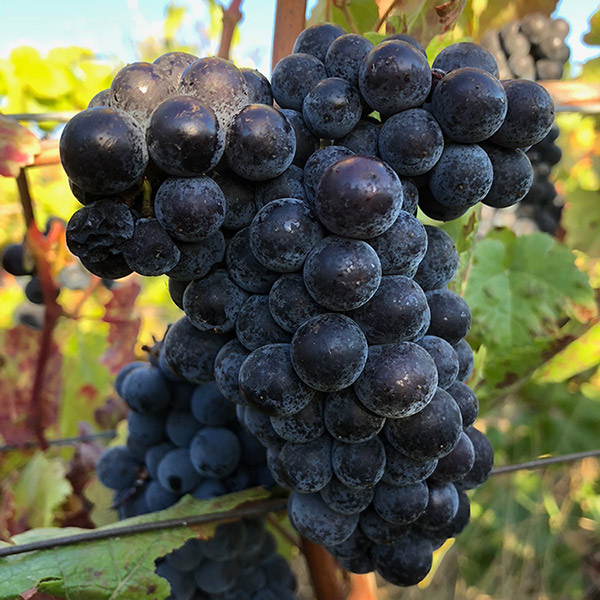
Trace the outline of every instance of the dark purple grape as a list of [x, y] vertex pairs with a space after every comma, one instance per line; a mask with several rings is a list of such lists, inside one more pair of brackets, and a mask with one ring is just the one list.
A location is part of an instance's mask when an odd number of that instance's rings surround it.
[[451, 345], [442, 338], [430, 335], [426, 335], [416, 343], [428, 352], [433, 359], [436, 365], [438, 376], [438, 386], [443, 389], [446, 389], [452, 385], [456, 379], [459, 371], [459, 361], [457, 353]]
[[254, 351], [248, 356], [240, 368], [239, 377], [239, 384], [243, 394], [248, 403], [271, 415], [283, 417], [297, 413], [317, 399], [317, 392], [301, 381], [294, 370], [290, 357], [290, 346], [286, 344], [270, 344]]
[[453, 346], [456, 352], [459, 360], [459, 372], [456, 380], [463, 382], [467, 380], [473, 372], [474, 364], [474, 356], [471, 348], [467, 341], [463, 339]]
[[373, 502], [373, 506], [379, 515], [384, 519], [392, 523], [402, 525], [411, 523], [417, 520], [424, 512], [428, 505], [428, 487], [426, 483], [422, 481], [402, 486], [396, 486], [381, 482], [376, 487]]
[[475, 455], [473, 445], [469, 437], [463, 431], [457, 444], [449, 454], [439, 459], [437, 466], [430, 478], [438, 482], [452, 482], [464, 478], [474, 465]]
[[423, 410], [436, 394], [437, 372], [434, 361], [424, 349], [410, 342], [405, 342], [369, 347], [369, 353], [365, 368], [354, 387], [358, 397], [368, 409], [381, 416], [403, 420]]
[[321, 61], [324, 61], [329, 48], [333, 41], [346, 33], [343, 28], [338, 25], [331, 23], [321, 23], [312, 26], [302, 31], [294, 42], [293, 50], [293, 54], [302, 53], [313, 55]]
[[144, 137], [144, 130], [133, 117], [123, 111], [111, 108], [94, 108], [80, 112], [69, 121], [63, 130], [60, 141], [60, 153], [62, 165], [71, 181], [86, 192], [94, 194], [115, 194], [126, 191], [140, 180], [148, 163], [148, 154]]
[[430, 529], [437, 530], [447, 525], [456, 515], [459, 501], [456, 487], [451, 483], [444, 483], [428, 480], [429, 494], [429, 501], [426, 509], [420, 518], [418, 522], [419, 527], [429, 530]]
[[[367, 552], [369, 547], [371, 546], [371, 542], [365, 535], [359, 527], [357, 527], [350, 537], [342, 543], [327, 547], [327, 550], [337, 558], [350, 558], [360, 556]], [[344, 486], [343, 486], [350, 495], [354, 492], [370, 494], [372, 497], [372, 492], [364, 490], [353, 490]], [[323, 497], [323, 490], [320, 495]]]
[[444, 288], [453, 278], [458, 268], [459, 260], [458, 252], [452, 238], [443, 230], [433, 226], [426, 225], [425, 229], [427, 236], [427, 249], [424, 257], [420, 262], [416, 273], [414, 276], [415, 281], [426, 291], [439, 288]]
[[492, 469], [494, 461], [494, 452], [490, 442], [485, 435], [474, 427], [470, 427], [464, 431], [471, 441], [474, 449], [475, 457], [473, 467], [463, 479], [456, 482], [460, 489], [472, 489], [481, 485], [487, 480]]
[[378, 125], [370, 121], [362, 120], [346, 135], [336, 140], [336, 143], [347, 148], [353, 152], [360, 155], [371, 155], [375, 156], [379, 155], [378, 144], [380, 129]]
[[408, 43], [418, 50], [426, 57], [426, 51], [422, 44], [418, 40], [411, 36], [405, 33], [395, 33], [385, 37], [380, 43], [387, 41], [397, 40], [402, 41]]
[[222, 394], [229, 400], [239, 405], [246, 405], [247, 401], [243, 396], [239, 388], [239, 372], [243, 363], [249, 354], [249, 351], [236, 340], [232, 340], [221, 348], [215, 359], [214, 372], [215, 380]]
[[228, 142], [225, 153], [229, 167], [240, 176], [253, 181], [264, 181], [281, 175], [291, 164], [294, 158], [296, 149], [296, 140], [294, 130], [283, 114], [271, 106], [256, 104], [251, 104], [242, 109], [233, 119], [228, 134]]
[[[264, 446], [277, 452], [277, 456], [280, 449], [283, 445], [283, 441], [276, 432], [272, 426], [269, 416], [253, 406], [249, 405], [245, 407], [237, 406], [244, 410], [243, 423], [250, 433]], [[267, 460], [269, 463], [269, 452], [267, 452]], [[274, 458], [273, 453], [271, 453], [271, 458]], [[279, 480], [276, 481], [281, 484]]]
[[325, 238], [312, 249], [305, 262], [303, 272], [304, 282], [309, 293], [316, 302], [330, 310], [345, 311], [357, 308], [365, 304], [373, 297], [381, 282], [381, 268], [379, 258], [371, 246], [362, 241], [334, 236], [330, 236]]
[[383, 429], [385, 418], [369, 413], [361, 404], [352, 388], [348, 388], [327, 395], [324, 404], [324, 422], [328, 432], [334, 439], [347, 443], [358, 443], [367, 441], [375, 437]]
[[271, 76], [271, 86], [274, 99], [281, 108], [290, 109], [301, 112], [304, 98], [317, 83], [328, 76], [322, 61], [306, 53], [296, 53], [282, 58], [274, 67]]
[[302, 200], [305, 199], [305, 192], [303, 182], [303, 169], [292, 164], [286, 171], [277, 177], [267, 181], [256, 184], [256, 207], [260, 210], [269, 203], [277, 199], [290, 198]]
[[329, 77], [316, 84], [304, 98], [302, 108], [302, 115], [307, 126], [316, 136], [326, 139], [338, 139], [348, 134], [358, 123], [362, 114], [362, 105], [360, 96], [357, 90], [345, 80], [337, 77]]
[[533, 172], [530, 160], [522, 149], [507, 149], [487, 144], [483, 147], [491, 162], [493, 170], [493, 183], [487, 195], [483, 198], [482, 203], [495, 208], [506, 208], [519, 202], [525, 197], [533, 182]]
[[456, 142], [465, 143], [475, 143], [486, 139], [499, 130], [507, 113], [507, 96], [502, 84], [492, 75], [486, 71], [471, 67], [467, 67], [454, 70], [445, 76], [438, 84], [432, 97], [432, 108], [433, 114], [446, 135]]
[[245, 67], [239, 68], [245, 80], [248, 89], [249, 103], [253, 103], [269, 105], [273, 106], [273, 97], [270, 84], [267, 78], [258, 70]]
[[[319, 138], [314, 135], [307, 127], [300, 112], [290, 109], [280, 109], [291, 125], [294, 131], [296, 140], [296, 151], [294, 156], [293, 165], [303, 168], [310, 156], [319, 149]], [[283, 195], [288, 197], [288, 194]]]
[[[321, 497], [327, 506], [338, 513], [347, 515], [358, 514], [365, 510], [370, 504], [373, 498], [374, 491], [369, 488], [360, 488], [350, 487], [340, 482], [334, 475], [327, 485], [320, 490]], [[354, 533], [362, 539], [362, 531], [357, 528]], [[334, 548], [338, 551], [338, 545]]]
[[313, 441], [301, 444], [286, 442], [281, 451], [278, 458], [280, 471], [288, 486], [295, 491], [305, 494], [316, 492], [325, 487], [332, 477], [331, 439], [327, 434]]
[[433, 397], [427, 405], [419, 412], [410, 416], [398, 419], [389, 419], [386, 424], [385, 432], [388, 440], [396, 449], [417, 461], [426, 461], [440, 458], [451, 452], [458, 442], [462, 431], [462, 422], [461, 413], [458, 406], [450, 394], [438, 388]]
[[350, 33], [338, 37], [330, 44], [324, 59], [325, 66], [330, 77], [338, 77], [344, 79], [357, 89], [358, 87], [358, 74], [361, 63], [364, 58], [373, 47], [372, 43], [361, 35]]
[[314, 205], [316, 195], [317, 187], [322, 177], [329, 167], [340, 160], [355, 154], [350, 150], [342, 146], [328, 146], [313, 153], [308, 159], [304, 167], [304, 185], [306, 193], [306, 198], [309, 204]]
[[197, 177], [193, 178], [168, 178], [160, 187], [157, 192], [154, 205], [156, 217], [160, 223], [171, 236], [180, 241], [187, 242], [195, 242], [208, 238], [216, 233], [224, 221], [226, 205], [223, 193], [217, 184], [210, 177]]
[[306, 322], [296, 331], [291, 344], [291, 360], [295, 370], [302, 381], [316, 390], [332, 392], [346, 388], [354, 383], [361, 373], [367, 360], [367, 341], [356, 323], [346, 316], [328, 313], [314, 317]]
[[91, 108], [108, 107], [110, 106], [110, 89], [104, 89], [99, 92], [93, 96], [89, 103], [87, 107], [89, 109]]
[[5, 271], [14, 276], [19, 276], [32, 275], [35, 271], [35, 264], [32, 258], [29, 254], [24, 244], [11, 244], [6, 246], [5, 246], [2, 252], [2, 267]]
[[248, 89], [243, 75], [230, 61], [217, 57], [206, 57], [195, 61], [186, 68], [181, 77], [179, 84], [179, 94], [194, 97], [213, 110], [222, 127], [227, 130], [233, 118], [245, 106], [250, 103]]
[[479, 146], [475, 144], [449, 144], [445, 147], [440, 159], [430, 172], [429, 187], [436, 201], [442, 205], [451, 209], [464, 209], [472, 207], [485, 198], [492, 187], [494, 173], [492, 164], [486, 152]]
[[459, 42], [450, 45], [440, 51], [433, 62], [432, 67], [436, 69], [440, 69], [448, 73], [455, 70], [467, 67], [471, 67], [483, 70], [498, 78], [498, 66], [493, 54], [487, 48], [471, 42]]
[[418, 108], [414, 108], [395, 114], [384, 123], [379, 136], [379, 155], [401, 176], [414, 176], [423, 174], [431, 170], [440, 158], [444, 147], [444, 138], [440, 127], [435, 119], [428, 111]]
[[372, 506], [369, 507], [360, 514], [360, 528], [369, 540], [376, 544], [392, 544], [407, 534], [410, 529], [405, 525], [394, 524], [383, 519], [375, 510]]
[[387, 581], [394, 585], [403, 586], [415, 585], [424, 579], [431, 569], [432, 561], [432, 545], [427, 539], [412, 530], [392, 545], [374, 545], [371, 550], [371, 556], [374, 566], [379, 574]]
[[183, 310], [183, 296], [187, 285], [191, 282], [187, 281], [181, 281], [168, 277], [168, 288], [169, 294], [172, 300], [177, 307]]
[[467, 335], [471, 324], [471, 314], [467, 303], [459, 296], [450, 290], [444, 289], [439, 289], [426, 292], [427, 298], [431, 312], [431, 320], [427, 335], [434, 335], [442, 338], [451, 344], [456, 344]]
[[271, 422], [278, 435], [285, 441], [302, 444], [313, 441], [322, 436], [325, 432], [325, 427], [323, 419], [323, 404], [318, 397], [295, 414], [282, 417], [271, 417]]
[[168, 413], [165, 424], [167, 436], [174, 445], [181, 448], [188, 448], [191, 440], [202, 427], [202, 424], [187, 410], [172, 410]]
[[324, 236], [323, 229], [311, 208], [302, 200], [291, 198], [281, 198], [272, 201], [260, 209], [250, 225], [250, 246], [254, 255], [263, 266], [274, 271], [285, 273], [290, 273], [301, 269], [308, 255], [313, 248]]
[[198, 383], [213, 380], [213, 375], [215, 358], [220, 349], [231, 337], [227, 334], [221, 334], [213, 332], [200, 332], [185, 316], [169, 328], [163, 342], [161, 352], [167, 365], [173, 370], [175, 374], [191, 382]]
[[189, 321], [201, 331], [212, 330], [219, 333], [231, 331], [235, 328], [236, 320], [243, 305], [249, 294], [234, 283], [225, 270], [218, 270], [204, 278], [192, 281], [186, 288], [183, 299], [183, 307]]
[[318, 184], [315, 203], [316, 212], [323, 224], [332, 232], [343, 236], [362, 239], [371, 238], [382, 234], [394, 223], [402, 207], [403, 194], [402, 185], [396, 173], [387, 165], [375, 157], [357, 156], [350, 156], [335, 163], [326, 170]]
[[238, 285], [247, 291], [253, 293], [263, 294], [268, 293], [273, 283], [278, 279], [279, 274], [266, 268], [257, 260], [252, 252], [250, 245], [250, 232], [249, 227], [241, 230], [233, 237], [228, 246], [226, 254], [226, 261], [230, 276]]
[[322, 545], [329, 546], [341, 543], [351, 536], [358, 523], [359, 515], [342, 515], [329, 508], [321, 498], [319, 494], [303, 494], [296, 492], [291, 492], [288, 503], [288, 514], [292, 524], [300, 534], [311, 541]]
[[192, 465], [197, 472], [204, 477], [220, 479], [233, 473], [241, 460], [241, 447], [238, 439], [234, 432], [224, 427], [203, 427], [190, 442], [189, 454]]
[[174, 51], [163, 54], [153, 61], [153, 64], [161, 68], [167, 77], [177, 85], [183, 73], [187, 67], [198, 59], [198, 57], [189, 53]]
[[420, 482], [428, 478], [435, 469], [438, 461], [435, 459], [423, 461], [417, 461], [412, 459], [400, 452], [389, 443], [385, 438], [382, 439], [386, 452], [386, 468], [382, 481], [390, 485], [399, 486], [404, 486]]
[[268, 344], [288, 343], [291, 337], [289, 332], [282, 329], [273, 319], [269, 309], [268, 295], [253, 295], [248, 298], [239, 310], [236, 321], [235, 326], [236, 333], [239, 340], [244, 346], [250, 350], [254, 350]]
[[167, 453], [160, 462], [158, 466], [158, 480], [163, 488], [177, 494], [188, 492], [197, 486], [200, 482], [200, 476], [191, 464], [189, 450], [186, 448], [178, 448]]
[[[404, 275], [408, 277], [413, 277], [427, 250], [427, 237], [426, 230], [416, 217], [402, 209], [393, 225], [385, 232], [379, 236], [369, 239], [367, 243], [375, 249], [380, 260], [383, 275]], [[408, 197], [405, 190], [404, 198]]]
[[492, 137], [491, 141], [498, 145], [508, 148], [526, 148], [542, 141], [552, 128], [555, 110], [554, 103], [549, 93], [539, 84], [533, 81], [525, 80], [509, 80], [502, 83], [506, 94], [508, 105], [508, 111], [502, 125]]
[[125, 246], [133, 237], [135, 229], [133, 216], [127, 206], [107, 200], [101, 200], [80, 209], [72, 215], [66, 230], [66, 240], [69, 250], [75, 255], [90, 262], [95, 263], [120, 255]]
[[237, 230], [249, 226], [253, 218], [257, 211], [257, 205], [255, 195], [255, 189], [252, 183], [238, 176], [228, 169], [224, 169], [224, 172], [213, 171], [211, 177], [220, 188], [223, 193], [225, 200], [225, 218], [221, 226], [226, 229]]
[[431, 219], [444, 222], [458, 219], [468, 211], [470, 207], [467, 205], [462, 205], [449, 207], [441, 204], [436, 200], [428, 187], [423, 187], [419, 189], [419, 207], [424, 214]]
[[193, 243], [178, 242], [177, 246], [180, 252], [180, 257], [176, 266], [166, 274], [171, 278], [178, 281], [190, 281], [195, 279], [199, 279], [207, 275], [211, 268], [223, 260], [225, 253], [225, 240], [221, 231], [217, 231], [216, 233], [205, 239]]
[[419, 50], [409, 43], [398, 40], [390, 40], [376, 46], [366, 55], [361, 64], [358, 77], [360, 90], [364, 98], [370, 107], [386, 117], [407, 109], [420, 106], [427, 97], [431, 84], [430, 68], [425, 57]]
[[413, 341], [420, 338], [429, 326], [430, 314], [426, 296], [422, 289], [409, 277], [401, 275], [390, 275], [381, 277], [381, 283], [372, 298], [365, 304], [348, 314], [361, 328], [365, 335], [369, 344], [374, 345]]
[[146, 134], [149, 154], [152, 160], [163, 172], [175, 177], [191, 177], [201, 175], [213, 169], [221, 159], [225, 146], [225, 135], [213, 111], [195, 98], [187, 96], [178, 96], [166, 100], [160, 104], [152, 114]]
[[90, 261], [84, 258], [80, 258], [82, 265], [89, 271], [98, 277], [109, 280], [115, 280], [131, 274], [132, 270], [126, 262], [121, 254], [117, 254], [109, 256], [105, 259], [100, 261]]
[[180, 258], [180, 251], [169, 236], [156, 219], [141, 218], [136, 221], [133, 237], [125, 243], [122, 250], [124, 259], [132, 270], [144, 276], [159, 276], [172, 270], [177, 264]]
[[273, 285], [269, 293], [269, 309], [275, 322], [286, 331], [293, 333], [307, 320], [327, 311], [314, 301], [308, 292], [304, 283], [303, 275], [297, 274], [288, 274], [280, 277]]
[[353, 488], [372, 488], [380, 481], [384, 474], [386, 458], [384, 446], [376, 436], [368, 441], [349, 444], [334, 440], [331, 455], [331, 462], [334, 474], [341, 483]]
[[122, 68], [114, 77], [110, 87], [110, 106], [124, 111], [131, 115], [141, 126], [146, 127], [153, 111], [166, 99], [177, 94], [177, 85], [167, 75], [161, 67], [154, 64], [143, 62], [134, 62]]

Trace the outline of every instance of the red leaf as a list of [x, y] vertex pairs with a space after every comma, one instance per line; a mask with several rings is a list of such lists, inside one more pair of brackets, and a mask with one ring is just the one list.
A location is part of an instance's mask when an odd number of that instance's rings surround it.
[[3, 332], [0, 338], [0, 395], [2, 399], [2, 409], [0, 413], [0, 434], [6, 443], [22, 443], [36, 437], [31, 425], [34, 419], [41, 423], [42, 428], [46, 429], [56, 421], [58, 406], [62, 390], [62, 357], [59, 347], [53, 340], [50, 344], [47, 366], [38, 404], [41, 414], [35, 415], [30, 414], [32, 390], [38, 365], [41, 333], [23, 326], [17, 326]]
[[110, 291], [113, 295], [105, 306], [106, 311], [102, 320], [109, 323], [108, 347], [101, 360], [104, 365], [115, 375], [123, 365], [135, 360], [135, 346], [141, 323], [140, 317], [134, 311], [135, 301], [141, 289], [139, 284], [132, 280], [122, 284]]
[[0, 116], [0, 175], [12, 177], [17, 177], [21, 168], [27, 165], [33, 164], [35, 155], [39, 153], [41, 149], [39, 141], [36, 136], [27, 129], [14, 120]]

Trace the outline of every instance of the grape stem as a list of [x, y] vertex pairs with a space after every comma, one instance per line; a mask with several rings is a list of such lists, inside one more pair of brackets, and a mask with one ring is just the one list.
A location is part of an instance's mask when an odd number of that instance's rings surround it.
[[229, 60], [230, 56], [230, 52], [233, 35], [236, 25], [242, 20], [243, 15], [240, 9], [243, 0], [232, 0], [228, 8], [227, 9], [223, 8], [222, 29], [221, 39], [218, 53], [218, 57]]
[[276, 517], [271, 514], [269, 514], [266, 519], [269, 524], [283, 537], [293, 546], [300, 549], [300, 540], [286, 527], [281, 524]]
[[343, 15], [347, 22], [349, 28], [352, 33], [359, 34], [359, 30], [348, 8], [348, 0], [333, 0], [334, 5]]
[[385, 23], [390, 16], [392, 11], [400, 4], [400, 0], [394, 0], [388, 7], [378, 20], [373, 30], [373, 31], [378, 32]]
[[301, 540], [301, 548], [305, 557], [310, 575], [316, 600], [346, 600], [347, 596], [347, 589], [348, 585], [343, 576], [343, 571], [333, 556], [328, 553], [324, 548], [302, 537]]
[[26, 228], [29, 229], [33, 223], [35, 225], [35, 217], [32, 200], [30, 192], [25, 169], [21, 169], [16, 179], [18, 190], [23, 212]]

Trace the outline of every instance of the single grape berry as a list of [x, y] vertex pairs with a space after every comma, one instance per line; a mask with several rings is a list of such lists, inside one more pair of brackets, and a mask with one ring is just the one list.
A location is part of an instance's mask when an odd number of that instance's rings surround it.
[[365, 120], [361, 120], [348, 134], [336, 140], [337, 144], [347, 148], [356, 154], [363, 155], [371, 155], [375, 156], [379, 154], [378, 145], [380, 129], [377, 123]]
[[304, 167], [304, 185], [306, 193], [306, 198], [309, 204], [314, 205], [316, 195], [317, 187], [323, 175], [331, 165], [346, 157], [351, 156], [355, 153], [349, 149], [342, 146], [330, 146], [315, 151], [307, 160]]
[[238, 339], [248, 350], [255, 350], [267, 344], [286, 343], [290, 341], [291, 335], [276, 324], [270, 312], [269, 307], [268, 296], [264, 295], [253, 295], [246, 300], [239, 311], [236, 319], [235, 328]]
[[424, 291], [445, 287], [453, 278], [458, 268], [459, 262], [459, 256], [455, 245], [451, 237], [443, 230], [426, 224], [425, 229], [427, 237], [427, 247], [425, 255], [421, 261], [414, 278]]
[[330, 310], [343, 311], [355, 309], [367, 303], [377, 291], [381, 280], [381, 266], [376, 253], [366, 242], [334, 236], [330, 236], [325, 238], [312, 249], [305, 262], [303, 272], [304, 282], [309, 293], [318, 304]]
[[218, 231], [211, 236], [197, 242], [187, 243], [178, 241], [177, 246], [180, 252], [180, 257], [175, 267], [166, 274], [171, 278], [178, 281], [189, 281], [204, 277], [210, 270], [214, 266], [223, 260], [225, 253], [225, 240], [222, 232]]
[[467, 67], [477, 68], [486, 71], [498, 79], [498, 66], [493, 54], [487, 48], [471, 42], [461, 42], [452, 44], [441, 50], [433, 61], [432, 68], [439, 69], [448, 73], [455, 70]]
[[175, 239], [186, 242], [196, 242], [209, 237], [216, 233], [223, 222], [225, 217], [225, 198], [219, 186], [209, 177], [197, 177], [193, 178], [169, 178], [158, 189], [155, 200], [155, 211], [158, 221]]
[[74, 116], [66, 125], [61, 135], [60, 144], [61, 163], [70, 180], [85, 191], [94, 194], [116, 194], [127, 190], [140, 180], [148, 163], [148, 154], [143, 127], [127, 113], [118, 109], [102, 107], [85, 110]]
[[197, 98], [200, 102], [212, 109], [224, 130], [226, 132], [233, 118], [244, 106], [250, 103], [248, 89], [243, 74], [230, 61], [216, 57], [206, 57], [195, 61], [186, 68], [181, 77], [178, 90], [179, 94]]
[[420, 106], [426, 99], [431, 86], [431, 77], [430, 70], [427, 60], [419, 50], [409, 43], [399, 40], [390, 40], [376, 46], [366, 55], [361, 64], [358, 77], [360, 90], [364, 99], [372, 109], [377, 111], [386, 117], [407, 109]]
[[152, 114], [146, 134], [149, 155], [156, 165], [167, 174], [180, 177], [191, 177], [201, 175], [213, 169], [221, 159], [225, 146], [225, 135], [212, 109], [204, 105], [195, 98], [187, 96], [178, 96], [166, 100], [160, 104]]
[[417, 343], [428, 352], [435, 362], [438, 374], [438, 386], [443, 389], [449, 388], [455, 381], [459, 372], [459, 361], [457, 353], [451, 345], [441, 338], [435, 336], [427, 335], [420, 339]]
[[324, 62], [328, 49], [334, 40], [345, 34], [344, 29], [338, 25], [331, 23], [323, 23], [309, 27], [301, 32], [294, 43], [293, 50], [293, 54], [304, 53], [312, 55]]
[[181, 76], [187, 67], [198, 59], [198, 57], [192, 54], [184, 52], [173, 51], [164, 54], [158, 57], [153, 63], [155, 65], [161, 68], [167, 77], [176, 84], [178, 84]]
[[245, 67], [239, 68], [245, 80], [248, 89], [249, 103], [255, 103], [269, 105], [273, 105], [273, 97], [270, 83], [266, 77], [261, 73], [258, 70]]
[[309, 129], [318, 137], [328, 139], [338, 139], [348, 134], [359, 122], [362, 112], [362, 104], [358, 91], [345, 80], [337, 77], [331, 77], [321, 81], [310, 90], [303, 100], [302, 113], [305, 122]]
[[337, 37], [329, 46], [324, 61], [325, 66], [330, 77], [338, 77], [344, 79], [353, 86], [358, 89], [358, 74], [361, 63], [367, 53], [373, 48], [373, 44], [363, 36], [351, 33]]
[[251, 104], [242, 109], [232, 120], [228, 136], [228, 144], [225, 152], [225, 156], [231, 169], [240, 176], [253, 181], [261, 181], [273, 178], [283, 173], [291, 164], [294, 158], [296, 150], [296, 138], [293, 128], [282, 113], [276, 109], [267, 105]]
[[324, 236], [323, 229], [311, 208], [302, 200], [284, 197], [270, 202], [260, 210], [254, 218], [250, 227], [250, 245], [253, 253], [257, 260], [267, 268], [279, 272], [288, 273], [297, 271], [302, 267], [309, 253], [313, 248]]
[[491, 188], [482, 201], [486, 205], [496, 208], [506, 208], [519, 202], [525, 197], [533, 182], [533, 172], [530, 160], [522, 149], [507, 149], [487, 144], [483, 147], [491, 162], [493, 170], [493, 180]]
[[411, 342], [404, 342], [369, 347], [368, 359], [362, 373], [355, 383], [354, 389], [359, 399], [369, 410], [378, 415], [403, 421], [410, 416], [423, 411], [436, 393], [437, 381], [437, 371], [434, 361], [424, 349]]
[[171, 80], [160, 66], [144, 62], [134, 62], [122, 68], [114, 77], [110, 87], [110, 106], [124, 111], [134, 117], [139, 124], [146, 127], [152, 113], [158, 105], [171, 96], [175, 96], [177, 92], [176, 82]]
[[426, 293], [427, 299], [431, 312], [431, 319], [429, 328], [426, 334], [437, 336], [443, 338], [451, 344], [456, 344], [467, 335], [471, 324], [471, 314], [467, 303], [459, 296], [450, 290], [444, 289], [436, 289]]
[[366, 239], [381, 235], [394, 223], [402, 207], [403, 197], [402, 185], [396, 173], [386, 164], [375, 157], [351, 156], [335, 163], [326, 170], [318, 184], [316, 193], [315, 208], [320, 221], [333, 233], [352, 238]]
[[[296, 141], [296, 150], [293, 161], [293, 165], [303, 168], [311, 155], [318, 150], [320, 141], [318, 137], [313, 134], [308, 128], [305, 123], [301, 113], [295, 110], [289, 109], [281, 109], [282, 114], [284, 114], [294, 130]], [[284, 194], [283, 198], [289, 195]]]
[[302, 381], [314, 389], [321, 391], [337, 391], [351, 386], [361, 373], [367, 360], [367, 341], [356, 323], [344, 315], [328, 313], [314, 317], [305, 322], [295, 333], [291, 343], [291, 359], [294, 369]]

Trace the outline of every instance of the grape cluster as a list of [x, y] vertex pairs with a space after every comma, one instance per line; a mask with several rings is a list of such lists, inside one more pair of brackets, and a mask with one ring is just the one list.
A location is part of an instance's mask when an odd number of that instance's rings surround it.
[[[531, 13], [521, 20], [508, 22], [500, 31], [488, 30], [482, 37], [482, 44], [492, 52], [497, 60], [501, 77], [533, 80], [560, 79], [571, 52], [565, 40], [569, 32], [569, 24], [562, 19], [554, 19], [538, 13]], [[563, 203], [558, 201], [554, 185], [550, 178], [551, 169], [561, 159], [561, 150], [555, 141], [559, 134], [558, 126], [554, 125], [546, 137], [526, 151], [533, 168], [533, 184], [518, 208], [518, 215], [532, 219], [540, 230], [554, 235], [559, 225]]]
[[[466, 525], [469, 511], [465, 491], [485, 481], [494, 456], [486, 437], [473, 427], [479, 405], [465, 382], [473, 368], [473, 355], [465, 339], [472, 319], [467, 304], [447, 287], [458, 267], [457, 250], [447, 233], [416, 220], [417, 207], [435, 220], [453, 220], [480, 202], [501, 208], [520, 202], [532, 183], [531, 165], [523, 150], [543, 139], [553, 125], [554, 105], [548, 93], [534, 81], [499, 81], [496, 61], [488, 50], [467, 42], [444, 48], [430, 67], [420, 44], [408, 35], [392, 36], [378, 45], [329, 23], [306, 29], [295, 42], [294, 53], [276, 64], [270, 82], [255, 71], [239, 70], [226, 60], [167, 54], [152, 65], [137, 63], [120, 71], [111, 87], [66, 126], [61, 141], [62, 162], [84, 207], [73, 216], [68, 227], [69, 246], [94, 273], [118, 278], [134, 270], [144, 275], [168, 274], [171, 298], [186, 314], [167, 331], [158, 360], [159, 370], [170, 380], [181, 379], [205, 387], [213, 378], [222, 395], [236, 405], [238, 421], [267, 448], [266, 461], [275, 480], [290, 491], [289, 516], [300, 534], [327, 547], [353, 572], [377, 570], [392, 583], [411, 585], [429, 571], [432, 549]], [[194, 456], [196, 440], [205, 441], [207, 427], [195, 435], [181, 465], [192, 463], [192, 475], [205, 472]], [[232, 456], [227, 436], [219, 437], [222, 465]]]
[[171, 594], [167, 600], [297, 600], [295, 577], [285, 559], [277, 554], [275, 538], [266, 529], [264, 520], [258, 518], [233, 521], [218, 525], [213, 537], [207, 540], [192, 539], [159, 561], [156, 572], [170, 582]]
[[532, 186], [518, 208], [518, 214], [533, 220], [541, 231], [554, 235], [558, 228], [562, 214], [563, 202], [558, 196], [554, 183], [550, 178], [552, 168], [561, 160], [562, 152], [556, 141], [559, 134], [559, 127], [555, 124], [550, 133], [539, 143], [531, 147], [527, 152], [533, 168], [534, 177]]
[[[258, 485], [270, 487], [274, 484], [266, 464], [266, 451], [235, 421], [235, 406], [223, 397], [213, 382], [196, 385], [166, 377], [158, 365], [141, 361], [127, 364], [116, 378], [115, 389], [129, 406], [127, 445], [113, 447], [104, 452], [97, 464], [98, 477], [104, 485], [115, 491], [114, 505], [122, 519], [168, 508], [185, 493], [204, 500]], [[276, 554], [275, 539], [266, 531], [264, 519], [258, 518], [241, 520], [218, 525], [214, 537], [208, 540], [193, 539], [158, 561], [157, 573], [167, 579], [171, 586], [170, 600], [220, 599], [275, 600], [295, 600], [295, 579], [284, 559]]]
[[561, 18], [554, 19], [539, 13], [531, 13], [521, 19], [508, 22], [499, 31], [494, 29], [486, 31], [481, 38], [481, 43], [491, 51], [497, 61], [500, 78], [507, 79], [552, 80], [562, 78], [564, 67], [570, 56], [570, 50], [565, 40], [569, 32], [569, 24]]

